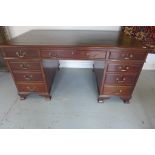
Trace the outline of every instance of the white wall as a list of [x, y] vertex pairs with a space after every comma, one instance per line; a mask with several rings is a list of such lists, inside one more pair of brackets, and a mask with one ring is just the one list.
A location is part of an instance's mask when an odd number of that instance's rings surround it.
[[[76, 29], [81, 30], [108, 30], [119, 31], [120, 27], [118, 26], [10, 26], [9, 28], [8, 26], [11, 36], [11, 37], [15, 37], [30, 30], [37, 29], [67, 29], [72, 30]], [[92, 67], [92, 62], [90, 61], [61, 61], [61, 67], [72, 67], [87, 68]], [[151, 69], [155, 70], [155, 54], [149, 54], [145, 64], [143, 68], [144, 69]]]
[[121, 28], [118, 26], [10, 26], [9, 29], [12, 37], [15, 37], [30, 30], [37, 29], [58, 29], [63, 30], [61, 29], [74, 30], [110, 30], [117, 31]]

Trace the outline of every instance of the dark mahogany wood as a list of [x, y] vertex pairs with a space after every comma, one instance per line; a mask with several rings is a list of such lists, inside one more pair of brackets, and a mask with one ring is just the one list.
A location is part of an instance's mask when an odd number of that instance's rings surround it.
[[147, 53], [146, 52], [142, 53], [137, 53], [139, 52], [134, 50], [132, 51], [131, 52], [129, 48], [129, 51], [125, 50], [124, 51], [120, 50], [113, 50], [113, 52], [110, 52], [110, 54], [109, 59], [118, 60], [140, 60], [144, 61], [147, 55]]
[[86, 50], [79, 50], [75, 48], [76, 49], [69, 48], [67, 49], [52, 48], [50, 49], [41, 49], [41, 57], [44, 58], [48, 58], [52, 59], [51, 58], [60, 60], [65, 59], [69, 60], [70, 59], [77, 60], [75, 59], [80, 60], [88, 60], [101, 59], [105, 59], [106, 53], [106, 51], [102, 50], [96, 50], [92, 51]]
[[21, 61], [17, 60], [19, 61], [15, 60], [17, 61], [10, 60], [9, 63], [11, 70], [13, 71], [17, 70], [15, 71], [19, 70], [20, 72], [20, 70], [29, 71], [40, 71], [41, 69], [40, 62], [38, 61], [22, 61], [24, 60]]
[[106, 74], [105, 83], [107, 85], [134, 85], [135, 83], [135, 82], [137, 75], [133, 74], [134, 75], [129, 74], [131, 75], [127, 74], [129, 75], [125, 74], [108, 74], [110, 73]]
[[143, 44], [137, 40], [129, 37], [123, 33], [118, 31], [107, 31], [97, 30], [93, 31], [89, 30], [32, 30], [17, 37], [9, 41], [4, 43], [0, 43], [3, 47], [10, 46], [10, 45], [15, 46], [33, 46], [37, 47], [39, 46], [46, 47], [46, 48], [50, 46], [62, 47], [71, 46], [84, 46], [89, 48], [88, 46], [104, 47], [110, 46], [115, 47], [129, 47], [142, 48], [146, 48], [144, 44]]
[[132, 92], [133, 88], [132, 86], [105, 86], [103, 92], [105, 95], [109, 95], [120, 96], [127, 96]]
[[107, 71], [109, 72], [113, 72], [128, 73], [136, 73], [140, 71], [138, 70], [141, 70], [143, 64], [139, 63], [141, 64], [136, 64], [124, 63], [126, 62], [122, 63], [118, 62], [120, 63], [112, 63], [108, 64], [108, 68]]
[[36, 48], [29, 48], [21, 47], [17, 47], [11, 48], [13, 47], [6, 47], [8, 48], [4, 48], [4, 51], [5, 57], [10, 58], [15, 58], [22, 59], [31, 58], [29, 59], [34, 58], [38, 58], [39, 56], [39, 50]]
[[17, 84], [17, 87], [20, 92], [43, 92], [47, 91], [45, 85], [42, 83], [34, 83], [36, 84], [32, 83], [19, 83], [21, 84]]
[[105, 62], [106, 61], [98, 61], [100, 60], [96, 61], [98, 60], [94, 61], [93, 70], [96, 76], [97, 85], [99, 94], [101, 93], [103, 81], [104, 74]]
[[13, 75], [14, 75], [14, 79], [19, 82], [44, 82], [44, 80], [41, 72], [34, 72], [36, 73], [32, 72], [25, 72], [17, 71], [19, 72], [14, 72]]
[[93, 69], [96, 76], [97, 83], [99, 96], [98, 101], [100, 102], [112, 96], [119, 96], [123, 101], [128, 103], [132, 96], [133, 91], [147, 56], [150, 51], [143, 43], [134, 39], [130, 38], [121, 32], [109, 31], [82, 31], [76, 30], [72, 31], [62, 30], [56, 31], [58, 30], [49, 31], [51, 30], [34, 30], [28, 32], [9, 41], [4, 43], [0, 44], [3, 54], [16, 85], [21, 99], [25, 99], [30, 93], [35, 92], [40, 95], [46, 97], [50, 99], [52, 94], [50, 93], [53, 81], [56, 73], [59, 68], [59, 60], [94, 60], [94, 67]]

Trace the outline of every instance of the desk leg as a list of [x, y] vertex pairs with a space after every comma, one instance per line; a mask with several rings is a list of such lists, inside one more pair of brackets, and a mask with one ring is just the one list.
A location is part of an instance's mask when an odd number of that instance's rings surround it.
[[25, 100], [28, 95], [29, 94], [18, 94], [20, 98], [20, 100]]
[[104, 103], [104, 100], [106, 100], [110, 98], [111, 97], [106, 96], [108, 97], [104, 96], [106, 97], [100, 96], [98, 98], [98, 103]]
[[46, 100], [50, 101], [52, 97], [51, 96], [50, 94], [45, 95], [47, 94], [41, 94], [39, 95], [45, 97]]
[[60, 71], [60, 62], [58, 62], [58, 71]]
[[130, 101], [131, 97], [121, 97], [121, 98], [125, 104], [130, 104]]
[[93, 67], [92, 71], [95, 72], [95, 65], [93, 63]]

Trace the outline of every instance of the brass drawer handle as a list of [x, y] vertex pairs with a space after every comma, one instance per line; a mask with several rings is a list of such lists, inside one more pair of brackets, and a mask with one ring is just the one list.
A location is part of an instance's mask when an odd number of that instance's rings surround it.
[[120, 71], [125, 72], [128, 70], [123, 69]]
[[25, 70], [30, 68], [30, 65], [28, 64], [20, 64], [20, 66], [22, 69], [26, 69]]
[[115, 92], [116, 95], [118, 95], [122, 93], [124, 91], [120, 89], [119, 92]]
[[125, 60], [129, 60], [129, 57], [124, 57]]
[[57, 58], [57, 55], [55, 53], [49, 52], [48, 56], [49, 55], [50, 56], [48, 57]]
[[132, 54], [130, 54], [129, 57], [132, 58], [135, 56]]
[[35, 91], [36, 87], [31, 88], [30, 86], [25, 87], [30, 91]]
[[16, 55], [21, 58], [25, 57], [26, 56], [26, 52], [22, 52], [22, 50], [18, 50], [20, 51], [16, 52]]
[[129, 70], [129, 67], [128, 66], [124, 67], [121, 66], [119, 67], [120, 71], [125, 72]]
[[121, 81], [119, 78], [116, 78], [117, 83], [124, 83], [126, 79], [124, 76]]
[[135, 56], [133, 54], [129, 54], [129, 55], [125, 57], [123, 55], [122, 58], [123, 56], [125, 60], [128, 60], [133, 58]]
[[30, 75], [24, 75], [25, 80], [32, 80], [32, 77], [34, 76]]

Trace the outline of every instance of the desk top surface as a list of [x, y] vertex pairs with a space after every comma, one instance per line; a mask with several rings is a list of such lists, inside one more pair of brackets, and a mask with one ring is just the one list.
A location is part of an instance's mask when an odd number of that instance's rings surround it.
[[37, 45], [45, 46], [43, 45], [67, 46], [110, 46], [115, 47], [113, 46], [120, 47], [137, 47], [141, 48], [143, 46], [142, 43], [142, 42], [130, 38], [123, 33], [121, 33], [118, 31], [111, 31], [91, 30], [33, 30], [25, 33], [9, 41], [4, 43], [0, 43], [0, 46], [20, 45]]

